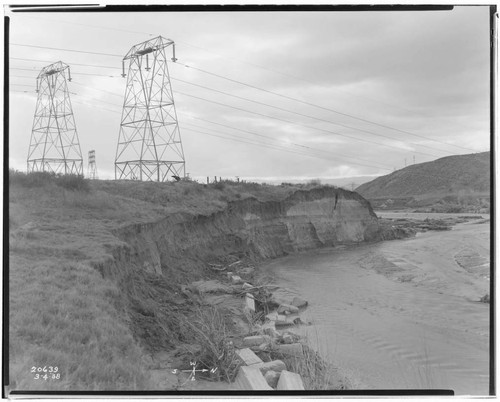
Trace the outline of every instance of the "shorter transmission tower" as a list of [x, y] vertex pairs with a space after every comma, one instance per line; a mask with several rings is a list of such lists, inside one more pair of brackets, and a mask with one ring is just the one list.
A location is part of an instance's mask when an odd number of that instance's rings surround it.
[[88, 178], [90, 179], [97, 180], [98, 178], [96, 163], [95, 158], [95, 150], [91, 150], [88, 154]]
[[46, 171], [56, 173], [83, 175], [83, 161], [69, 94], [66, 73], [71, 82], [70, 67], [60, 61], [43, 68], [37, 78], [37, 89], [38, 97], [34, 117], [31, 137], [27, 160], [27, 173]]
[[[185, 177], [185, 161], [167, 64], [166, 48], [172, 45], [173, 53], [172, 61], [175, 61], [175, 46], [173, 41], [159, 36], [155, 38], [133, 46], [122, 61], [123, 77], [128, 76], [115, 161], [115, 179], [127, 179], [164, 182], [172, 177], [181, 178]], [[125, 65], [128, 61], [128, 75], [125, 74]]]

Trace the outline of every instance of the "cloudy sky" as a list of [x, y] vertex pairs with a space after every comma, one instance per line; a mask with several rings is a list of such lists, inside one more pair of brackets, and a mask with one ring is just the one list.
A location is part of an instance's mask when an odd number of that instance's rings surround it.
[[489, 8], [482, 6], [460, 6], [451, 11], [414, 12], [269, 12], [43, 13], [5, 13], [10, 16], [10, 166], [25, 171], [36, 99], [35, 78], [43, 67], [59, 60], [70, 65], [73, 81], [68, 83], [86, 172], [88, 150], [95, 149], [99, 178], [114, 178], [114, 160], [118, 138], [126, 79], [121, 77], [121, 60], [133, 45], [160, 35], [175, 41], [178, 64], [168, 63], [186, 161], [186, 171], [196, 178], [215, 176], [287, 181], [316, 178], [323, 179], [387, 174], [408, 164], [433, 160], [441, 157], [489, 150]]

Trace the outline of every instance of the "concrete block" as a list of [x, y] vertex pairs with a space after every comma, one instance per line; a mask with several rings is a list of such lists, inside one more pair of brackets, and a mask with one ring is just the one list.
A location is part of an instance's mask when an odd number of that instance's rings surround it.
[[238, 388], [242, 390], [272, 390], [260, 370], [253, 365], [251, 366], [241, 366], [239, 369], [238, 374], [235, 380], [235, 383]]
[[293, 337], [289, 333], [285, 333], [284, 335], [283, 333], [282, 339], [284, 344], [292, 344], [294, 341]]
[[272, 370], [267, 371], [264, 376], [269, 386], [273, 387], [271, 388], [276, 388], [280, 375], [281, 374]]
[[294, 297], [294, 298], [291, 304], [296, 307], [301, 308], [306, 307], [308, 304], [309, 303], [305, 300], [299, 297]]
[[246, 305], [246, 306], [251, 312], [255, 312], [256, 308], [255, 305], [255, 301], [254, 296], [250, 293], [246, 293], [245, 301]]
[[279, 314], [278, 314], [275, 322], [275, 326], [287, 326], [294, 325], [293, 319], [292, 316], [287, 316]]
[[243, 342], [243, 346], [246, 347], [259, 346], [264, 343], [268, 343], [272, 340], [269, 336], [265, 335], [256, 335], [252, 336], [244, 337]]
[[246, 282], [244, 284], [243, 282], [242, 288], [245, 289], [249, 289], [253, 288], [253, 285], [250, 284]]
[[302, 344], [298, 343], [293, 343], [291, 344], [284, 344], [276, 345], [275, 348], [276, 351], [284, 355], [295, 357], [303, 357], [304, 355]]
[[252, 351], [248, 348], [244, 348], [246, 349], [242, 349], [236, 350], [236, 353], [245, 365], [249, 366], [253, 364], [263, 363], [263, 361]]
[[280, 314], [288, 312], [287, 311], [290, 313], [298, 313], [299, 310], [298, 307], [291, 305], [287, 304], [283, 304], [279, 306], [277, 311], [279, 315]]
[[277, 385], [277, 390], [305, 390], [303, 382], [301, 376], [298, 374], [284, 370], [281, 373]]
[[276, 360], [268, 362], [260, 363], [251, 366], [259, 368], [263, 375], [269, 371], [272, 370], [279, 373], [286, 369], [286, 366], [284, 362], [280, 360]]
[[271, 322], [267, 322], [264, 324], [262, 326], [263, 333], [269, 336], [274, 339], [278, 338], [279, 337], [279, 333], [276, 331], [275, 324], [272, 320]]
[[276, 321], [278, 318], [278, 314], [277, 312], [273, 312], [268, 314], [264, 317], [270, 321]]
[[236, 275], [232, 275], [234, 276], [231, 276], [231, 280], [232, 284], [239, 284], [243, 283], [243, 281], [240, 276]]

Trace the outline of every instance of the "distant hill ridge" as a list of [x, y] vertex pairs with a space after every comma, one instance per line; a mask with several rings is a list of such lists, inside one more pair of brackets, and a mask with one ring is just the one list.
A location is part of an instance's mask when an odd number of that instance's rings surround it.
[[356, 188], [357, 192], [367, 199], [386, 198], [395, 198], [419, 196], [429, 194], [456, 194], [460, 192], [488, 193], [490, 189], [490, 152], [478, 153], [445, 157], [429, 162], [412, 165], [364, 184]]

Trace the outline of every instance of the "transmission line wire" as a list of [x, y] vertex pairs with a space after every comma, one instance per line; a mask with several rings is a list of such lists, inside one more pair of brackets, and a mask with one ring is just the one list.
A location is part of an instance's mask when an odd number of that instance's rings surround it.
[[[305, 117], [319, 121], [363, 132], [387, 139], [394, 140], [395, 138], [363, 129], [346, 125], [341, 123], [337, 123], [332, 121], [309, 115], [272, 105], [266, 103], [253, 100], [248, 98], [235, 95], [222, 91], [216, 89], [193, 83], [177, 78], [171, 77], [172, 80], [181, 82], [215, 92], [238, 99], [243, 100], [282, 111], [300, 116]], [[435, 148], [420, 144], [410, 142], [410, 144], [421, 147], [448, 153], [453, 155], [453, 153], [448, 151]]]
[[[215, 122], [205, 119], [197, 117], [190, 117], [193, 119], [201, 121], [206, 122], [233, 130], [239, 131], [250, 134], [256, 136], [264, 138], [267, 140], [278, 141], [267, 136], [247, 130], [246, 130], [231, 126]], [[289, 143], [294, 146], [310, 150], [316, 152], [321, 152], [326, 154], [333, 155], [330, 151], [323, 150], [297, 143]], [[355, 159], [358, 160], [370, 163], [375, 163], [369, 160], [363, 159], [356, 156]], [[387, 168], [389, 165], [379, 164], [382, 167]], [[347, 155], [343, 154], [347, 158], [351, 158]], [[181, 112], [180, 114], [185, 114]]]
[[[120, 67], [112, 66], [95, 65], [91, 64], [77, 63], [72, 62], [67, 64], [73, 65], [84, 66], [92, 67], [105, 68], [116, 69], [120, 69]], [[35, 59], [23, 58], [11, 57], [10, 59], [14, 60], [29, 61], [42, 62], [53, 63], [53, 59], [52, 61], [48, 60]]]
[[[120, 97], [122, 100], [124, 96], [113, 92], [108, 91], [98, 88], [88, 86], [75, 81], [76, 80], [71, 80], [72, 84], [75, 84], [79, 86], [87, 88], [93, 90], [98, 91], [109, 94], [115, 96]], [[121, 108], [123, 105], [118, 106]]]
[[94, 52], [78, 50], [70, 49], [58, 48], [54, 47], [50, 47], [38, 45], [24, 44], [10, 43], [10, 45], [17, 46], [36, 48], [46, 49], [53, 50], [66, 51], [71, 52], [88, 54], [101, 55], [107, 56], [118, 57], [123, 58], [123, 55], [112, 54], [108, 53]]
[[[231, 136], [237, 138], [242, 138], [248, 141], [258, 141], [258, 143], [275, 148], [275, 149], [282, 148], [298, 154], [303, 155], [314, 157], [331, 161], [333, 156], [331, 153], [330, 156], [320, 155], [315, 152], [321, 152], [328, 153], [328, 151], [318, 150], [313, 149], [315, 148], [305, 147], [309, 149], [303, 149], [305, 150], [297, 149], [292, 149], [284, 145], [276, 144], [271, 144], [268, 142], [264, 142], [260, 140], [252, 140], [244, 137], [233, 135], [235, 134], [223, 133], [218, 132], [215, 130], [198, 126], [191, 123], [186, 123], [194, 127], [204, 130], [216, 131], [219, 134], [223, 134]], [[392, 169], [385, 167], [364, 164], [357, 162], [361, 159], [356, 158], [354, 163], [352, 160], [353, 159], [346, 156], [335, 156], [335, 159], [341, 159], [349, 163], [362, 166], [379, 169], [388, 170], [392, 170]], [[301, 145], [291, 144], [297, 146]], [[269, 138], [266, 139], [269, 141]]]
[[[292, 97], [262, 88], [214, 73], [200, 68], [191, 66], [181, 62], [177, 61], [173, 63], [184, 66], [184, 67], [193, 69], [212, 76], [245, 86], [293, 101], [297, 102], [331, 112], [354, 119], [378, 126], [384, 128], [396, 131], [427, 140], [443, 144], [447, 146], [451, 146], [465, 150], [475, 152], [475, 150], [424, 136], [382, 124], [373, 121], [325, 107]], [[101, 55], [117, 57], [123, 57], [120, 55], [105, 53], [84, 51], [68, 49], [49, 47], [25, 44], [11, 44], [17, 46], [25, 46], [29, 47], [49, 49], [82, 53]], [[442, 152], [450, 152], [448, 151], [439, 150]], [[431, 156], [440, 157], [435, 155]], [[389, 137], [395, 140], [397, 139]]]
[[366, 119], [325, 107], [299, 99], [262, 88], [237, 80], [233, 79], [211, 72], [176, 61], [175, 64], [181, 65], [212, 76], [255, 89], [261, 91], [293, 101], [334, 113], [347, 117], [368, 123], [376, 125], [380, 127], [393, 130], [413, 136], [435, 142], [441, 143], [448, 146], [452, 146], [466, 150], [475, 152], [474, 150], [445, 142], [420, 135], [379, 123]]
[[[293, 111], [287, 109], [272, 105], [262, 102], [256, 101], [248, 98], [235, 95], [222, 91], [180, 79], [174, 77], [170, 77], [172, 80], [181, 82], [190, 85], [198, 87], [232, 97], [268, 107], [274, 108], [274, 109], [320, 121], [359, 131], [374, 135], [380, 137], [389, 139], [394, 141], [394, 137], [387, 136], [362, 129], [320, 118]], [[412, 145], [438, 151], [445, 152], [452, 154], [451, 152], [419, 144], [411, 143]], [[96, 65], [79, 64], [82, 66], [85, 66], [100, 67]], [[423, 155], [438, 157], [438, 155], [425, 154]], [[103, 67], [112, 68], [114, 67], [104, 66]], [[84, 75], [86, 73], [79, 73]], [[79, 74], [78, 72], [73, 74]]]
[[[287, 73], [269, 68], [261, 65], [237, 58], [223, 55], [201, 46], [192, 44], [181, 40], [177, 40], [174, 42], [183, 44], [187, 46], [202, 50], [223, 59], [229, 59], [274, 73], [300, 81], [318, 85], [315, 82]], [[95, 28], [116, 31], [153, 36], [151, 33], [140, 31], [136, 31], [107, 27], [78, 23], [76, 23], [59, 20], [40, 18], [30, 16], [29, 18], [61, 23]], [[412, 113], [412, 111], [408, 109], [372, 98], [353, 94], [348, 91], [343, 90], [343, 92], [351, 96], [360, 98], [392, 107], [404, 110]]]
[[[185, 92], [176, 91], [177, 94], [179, 94], [190, 97], [219, 105], [248, 113], [257, 115], [263, 117], [285, 122], [294, 125], [310, 129], [344, 137], [356, 140], [357, 141], [374, 144], [379, 146], [392, 148], [400, 150], [404, 148], [399, 147], [359, 138], [324, 129], [306, 125], [277, 117], [264, 114], [252, 111], [234, 106], [211, 100], [184, 93]], [[439, 157], [438, 155], [434, 155], [425, 153], [418, 151], [410, 151], [413, 153], [434, 157]]]
[[[257, 142], [253, 142], [245, 139], [241, 139], [241, 137], [233, 136], [229, 135], [229, 137], [209, 133], [201, 131], [194, 129], [183, 127], [183, 130], [187, 130], [200, 133], [201, 134], [222, 138], [227, 139], [238, 142], [259, 146], [266, 148], [273, 149], [296, 154], [307, 156], [315, 158], [323, 159], [331, 161], [333, 159], [323, 156], [301, 152], [300, 151], [278, 146], [273, 144], [264, 144]], [[355, 162], [351, 164], [357, 165], [379, 169], [389, 170], [391, 169], [376, 167], [377, 166], [366, 165]]]

